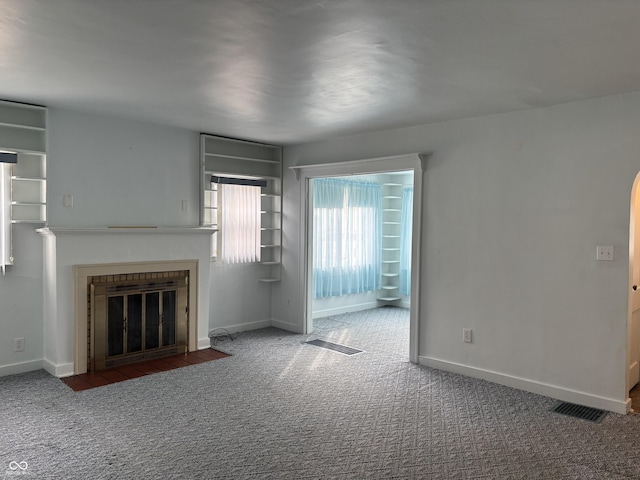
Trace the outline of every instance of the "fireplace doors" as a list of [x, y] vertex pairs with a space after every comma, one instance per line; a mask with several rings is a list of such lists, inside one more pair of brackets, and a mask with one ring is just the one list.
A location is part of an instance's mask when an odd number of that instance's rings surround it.
[[93, 345], [89, 359], [94, 371], [157, 357], [186, 352], [188, 343], [188, 306], [187, 291], [188, 277], [168, 279], [125, 281], [115, 283], [91, 285], [91, 305], [92, 341]]

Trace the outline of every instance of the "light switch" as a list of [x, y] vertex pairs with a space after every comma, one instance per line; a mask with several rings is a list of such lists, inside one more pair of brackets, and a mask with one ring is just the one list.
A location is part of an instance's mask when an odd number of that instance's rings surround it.
[[64, 194], [63, 197], [63, 206], [66, 207], [73, 207], [74, 203], [73, 195], [71, 194]]
[[463, 328], [463, 341], [466, 343], [472, 343], [472, 331], [471, 329]]
[[613, 261], [614, 259], [614, 247], [612, 246], [597, 246], [597, 260], [600, 261]]

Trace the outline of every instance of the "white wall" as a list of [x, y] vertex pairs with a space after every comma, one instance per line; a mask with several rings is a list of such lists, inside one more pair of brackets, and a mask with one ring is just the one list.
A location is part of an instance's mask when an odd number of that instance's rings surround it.
[[[55, 226], [98, 226], [121, 225], [194, 226], [198, 225], [199, 191], [199, 137], [196, 132], [105, 116], [85, 114], [50, 108], [48, 126], [49, 147], [48, 152], [48, 204], [49, 224]], [[74, 194], [74, 206], [70, 208], [63, 207], [63, 194]], [[189, 201], [190, 211], [182, 212], [182, 200]]]
[[234, 332], [266, 327], [271, 324], [271, 283], [264, 283], [257, 281], [259, 277], [264, 276], [260, 266], [252, 265], [223, 265], [215, 262], [211, 264], [210, 319], [210, 330], [222, 327]]
[[[329, 141], [285, 148], [285, 167], [387, 156], [413, 152], [431, 152], [424, 178], [421, 299], [419, 353], [422, 362], [519, 386], [616, 410], [625, 410], [625, 361], [628, 273], [629, 204], [632, 182], [640, 167], [640, 94], [596, 99], [553, 107], [340, 138]], [[283, 256], [283, 281], [274, 288], [273, 317], [301, 331], [299, 261], [299, 189], [293, 174], [285, 174], [283, 218], [287, 239]], [[617, 259], [612, 262], [595, 262], [596, 245], [614, 244]], [[473, 328], [473, 344], [462, 343], [462, 328]], [[296, 300], [288, 309], [284, 300], [291, 297]]]
[[[0, 376], [29, 371], [40, 367], [39, 361], [42, 357], [43, 349], [43, 304], [42, 300], [43, 290], [42, 268], [43, 254], [42, 239], [30, 224], [14, 225], [14, 240], [13, 251], [15, 258], [15, 264], [8, 268], [5, 276], [0, 275], [0, 332]], [[13, 352], [13, 338], [25, 337], [25, 350], [21, 352]]]

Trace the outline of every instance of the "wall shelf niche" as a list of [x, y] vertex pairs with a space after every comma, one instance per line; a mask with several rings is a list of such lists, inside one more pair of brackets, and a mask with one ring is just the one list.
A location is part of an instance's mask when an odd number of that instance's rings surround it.
[[[282, 234], [281, 229], [282, 191], [282, 148], [278, 146], [225, 138], [205, 134], [201, 134], [201, 193], [200, 224], [204, 227], [219, 229], [220, 225], [221, 207], [219, 193], [216, 185], [212, 180], [212, 176], [224, 176], [249, 179], [263, 180], [266, 184], [262, 188], [260, 200], [260, 228], [261, 258], [258, 264], [261, 270], [258, 281], [268, 283], [280, 281], [281, 273]], [[217, 232], [213, 237], [212, 257], [216, 258], [218, 247]]]

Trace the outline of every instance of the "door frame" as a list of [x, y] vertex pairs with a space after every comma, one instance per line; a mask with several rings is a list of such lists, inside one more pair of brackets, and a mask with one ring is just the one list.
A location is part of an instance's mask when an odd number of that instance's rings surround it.
[[301, 256], [299, 278], [301, 287], [299, 303], [302, 307], [303, 317], [303, 334], [311, 333], [313, 327], [312, 302], [312, 284], [310, 276], [312, 272], [312, 243], [313, 237], [312, 207], [309, 197], [310, 179], [317, 178], [386, 173], [405, 171], [413, 171], [414, 197], [412, 225], [412, 246], [410, 308], [410, 335], [409, 358], [411, 362], [418, 363], [419, 349], [419, 338], [421, 261], [423, 174], [426, 168], [426, 162], [429, 154], [414, 154], [302, 166], [291, 167], [300, 185], [300, 248]]
[[636, 232], [640, 232], [640, 212], [637, 207], [640, 200], [640, 172], [638, 172], [634, 180], [630, 197], [629, 249], [629, 270], [628, 293], [627, 334], [627, 359], [625, 367], [625, 387], [627, 400], [629, 397], [628, 393], [635, 385], [640, 374], [640, 355], [638, 355], [640, 340], [637, 330], [637, 325], [635, 330], [633, 325], [634, 297], [633, 285], [637, 282], [634, 278], [634, 271], [640, 268], [640, 252], [636, 251]]

